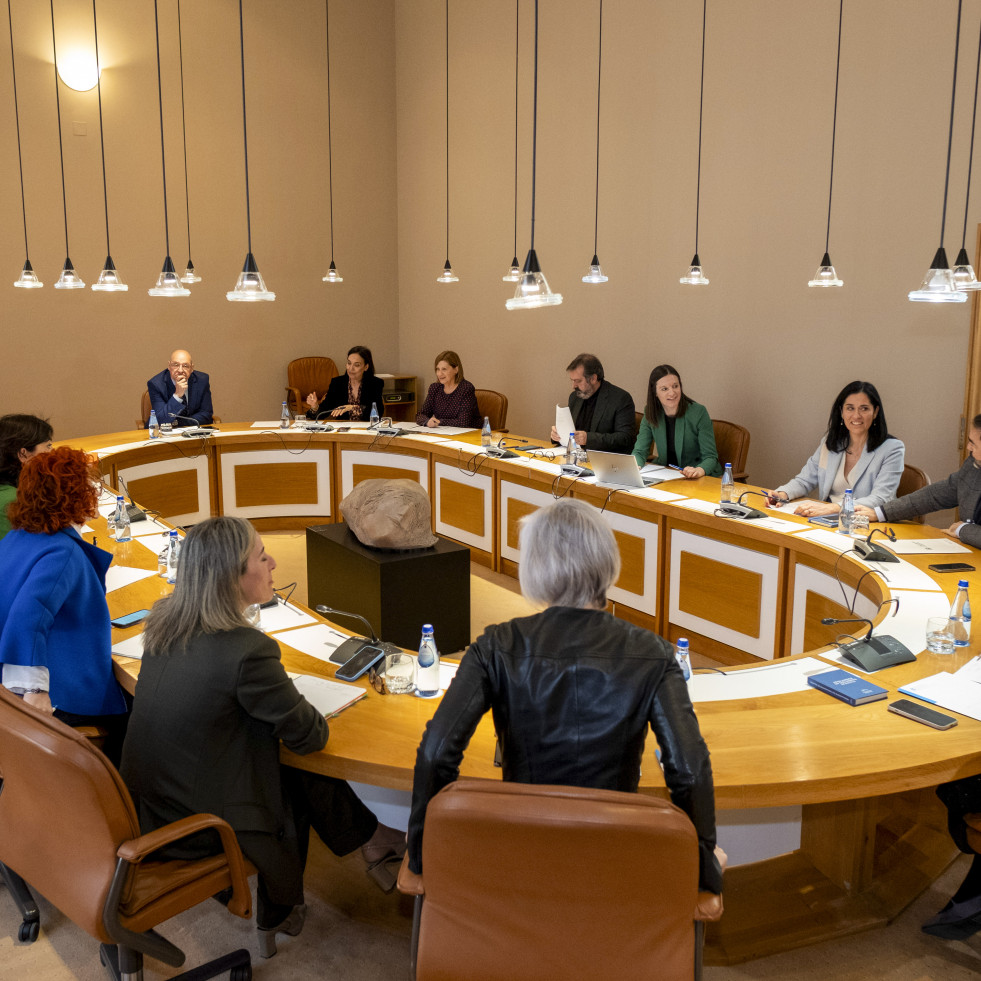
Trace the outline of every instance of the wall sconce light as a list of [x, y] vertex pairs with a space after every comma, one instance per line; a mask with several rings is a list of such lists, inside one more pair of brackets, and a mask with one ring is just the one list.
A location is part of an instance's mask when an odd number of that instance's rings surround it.
[[63, 83], [70, 88], [76, 91], [83, 92], [93, 89], [100, 81], [101, 70], [96, 57], [94, 53], [82, 48], [74, 48], [60, 54], [57, 61], [57, 72]]

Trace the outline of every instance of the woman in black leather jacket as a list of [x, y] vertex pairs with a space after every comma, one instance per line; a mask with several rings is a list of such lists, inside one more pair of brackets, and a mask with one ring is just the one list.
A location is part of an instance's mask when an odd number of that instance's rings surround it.
[[636, 792], [648, 725], [654, 730], [672, 802], [691, 816], [700, 844], [700, 889], [722, 892], [722, 872], [717, 855], [712, 775], [708, 753], [671, 645], [658, 636], [605, 613], [607, 591], [619, 575], [620, 561], [615, 539], [596, 509], [580, 501], [562, 499], [529, 515], [522, 523], [520, 581], [524, 596], [547, 607], [540, 613], [491, 627], [469, 648], [424, 735], [417, 756], [408, 838], [411, 871], [421, 872], [423, 826], [428, 802], [441, 788], [457, 778], [463, 753], [482, 716], [491, 709], [501, 744], [504, 780], [526, 783], [559, 784]]

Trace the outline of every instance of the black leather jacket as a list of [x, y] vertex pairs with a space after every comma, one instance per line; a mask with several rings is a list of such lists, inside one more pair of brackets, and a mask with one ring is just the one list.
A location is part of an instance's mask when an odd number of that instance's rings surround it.
[[423, 824], [429, 799], [457, 777], [462, 756], [482, 716], [490, 709], [501, 743], [504, 779], [515, 782], [569, 785], [636, 792], [648, 723], [654, 731], [671, 800], [691, 817], [700, 842], [700, 888], [721, 893], [723, 876], [714, 854], [716, 839], [713, 784], [709, 757], [672, 647], [656, 634], [621, 621], [606, 612], [554, 606], [538, 614], [490, 627], [466, 652], [456, 675], [425, 732], [417, 756], [408, 838], [411, 870], [421, 873]]

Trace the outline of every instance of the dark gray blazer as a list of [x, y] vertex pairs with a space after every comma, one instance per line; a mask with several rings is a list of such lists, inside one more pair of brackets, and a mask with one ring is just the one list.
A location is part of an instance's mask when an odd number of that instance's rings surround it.
[[[628, 392], [604, 380], [595, 396], [596, 402], [592, 420], [591, 429], [587, 432], [586, 449], [623, 453], [630, 453], [634, 444], [635, 406], [632, 398]], [[573, 393], [568, 404], [577, 430], [581, 428], [578, 421], [583, 408], [583, 400]]]

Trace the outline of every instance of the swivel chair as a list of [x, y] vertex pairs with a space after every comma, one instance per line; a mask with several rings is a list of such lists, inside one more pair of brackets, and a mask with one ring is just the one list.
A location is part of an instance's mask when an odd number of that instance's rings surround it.
[[[930, 478], [923, 469], [905, 463], [896, 494], [897, 498], [905, 496], [930, 484]], [[924, 516], [920, 515], [908, 520], [916, 523], [925, 524]]]
[[743, 426], [723, 420], [713, 420], [712, 423], [719, 461], [724, 468], [726, 463], [732, 463], [733, 481], [748, 482], [748, 474], [746, 467], [750, 442], [750, 431]]
[[302, 415], [307, 411], [306, 398], [310, 393], [315, 392], [322, 398], [326, 393], [330, 382], [338, 373], [335, 362], [331, 358], [320, 356], [312, 356], [295, 359], [287, 365], [287, 382], [286, 391], [288, 407], [293, 416]]
[[507, 432], [506, 426], [508, 406], [508, 400], [506, 396], [499, 392], [493, 390], [475, 389], [476, 399], [481, 422], [485, 416], [489, 419], [492, 430], [500, 432]]

